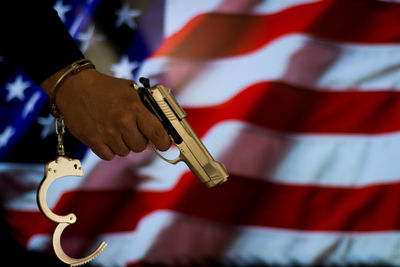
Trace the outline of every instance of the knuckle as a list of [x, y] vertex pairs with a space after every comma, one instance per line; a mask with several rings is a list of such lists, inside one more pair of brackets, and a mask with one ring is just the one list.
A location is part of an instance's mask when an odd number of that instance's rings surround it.
[[137, 153], [141, 152], [145, 150], [147, 146], [147, 142], [139, 142], [141, 143], [136, 143], [132, 149], [133, 151]]
[[108, 127], [102, 129], [101, 134], [104, 138], [106, 140], [113, 140], [116, 136], [116, 132], [112, 129], [114, 128]]
[[169, 149], [171, 145], [171, 142], [167, 142], [169, 143], [158, 144], [157, 147], [160, 151], [165, 151]]
[[121, 117], [125, 119], [129, 119], [132, 117], [142, 113], [143, 111], [143, 109], [142, 104], [135, 101], [131, 101], [127, 102], [123, 103], [125, 104], [120, 105], [121, 108], [115, 116], [117, 116]]
[[115, 156], [115, 154], [97, 154], [100, 158], [104, 160], [109, 161], [113, 160], [113, 159]]
[[124, 157], [128, 155], [130, 151], [127, 149], [123, 149], [125, 150], [120, 150], [116, 151], [116, 154], [119, 156]]
[[168, 150], [171, 144], [171, 140], [164, 128], [154, 128], [152, 133], [153, 137], [152, 140], [154, 140], [154, 143], [159, 150], [164, 151]]
[[134, 113], [135, 113], [135, 114], [143, 111], [141, 103], [137, 102], [132, 103], [134, 104], [129, 105], [129, 110]]
[[168, 135], [166, 131], [163, 127], [154, 127], [152, 132], [152, 136], [157, 140], [165, 140]]
[[114, 122], [117, 127], [121, 129], [127, 129], [132, 122], [131, 115], [130, 117], [129, 113], [124, 113], [117, 116], [115, 117]]
[[102, 159], [108, 161], [114, 160], [112, 159], [116, 156], [113, 154], [106, 154], [98, 153], [97, 155]]
[[92, 149], [92, 151], [99, 157], [104, 160], [111, 161], [115, 156], [115, 154], [110, 151], [106, 149], [102, 146], [94, 146], [90, 148]]
[[93, 150], [97, 145], [98, 141], [94, 136], [86, 136], [79, 140], [83, 141], [82, 142]]

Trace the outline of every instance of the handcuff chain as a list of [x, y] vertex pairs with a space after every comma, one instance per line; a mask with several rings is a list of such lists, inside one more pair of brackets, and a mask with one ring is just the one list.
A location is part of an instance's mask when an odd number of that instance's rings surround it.
[[[59, 117], [55, 119], [55, 127], [58, 140], [57, 149], [58, 155], [60, 156], [64, 156], [65, 154], [64, 146], [63, 141], [63, 136], [65, 132], [65, 123], [63, 117]], [[59, 128], [61, 124], [61, 132]]]

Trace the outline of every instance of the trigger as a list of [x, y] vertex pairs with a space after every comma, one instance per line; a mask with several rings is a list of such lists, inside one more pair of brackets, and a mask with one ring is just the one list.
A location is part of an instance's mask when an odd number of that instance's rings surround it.
[[157, 155], [158, 156], [165, 161], [172, 164], [176, 164], [181, 161], [182, 161], [181, 156], [180, 158], [180, 154], [176, 159], [172, 160], [168, 159], [161, 155], [157, 150], [152, 144], [149, 145], [150, 147]]

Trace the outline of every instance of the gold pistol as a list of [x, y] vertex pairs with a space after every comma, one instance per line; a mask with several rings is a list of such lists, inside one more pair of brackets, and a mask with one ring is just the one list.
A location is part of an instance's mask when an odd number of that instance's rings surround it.
[[132, 85], [138, 93], [143, 103], [161, 122], [164, 127], [167, 131], [172, 141], [180, 151], [180, 155], [175, 160], [169, 160], [164, 157], [153, 148], [156, 154], [164, 160], [172, 164], [175, 164], [181, 161], [185, 162], [197, 178], [208, 187], [212, 187], [226, 181], [229, 175], [225, 167], [222, 163], [215, 161], [185, 118], [186, 114], [172, 94], [171, 89], [159, 84], [151, 87], [148, 78], [140, 78], [139, 80], [144, 87], [140, 87], [137, 83], [133, 82]]

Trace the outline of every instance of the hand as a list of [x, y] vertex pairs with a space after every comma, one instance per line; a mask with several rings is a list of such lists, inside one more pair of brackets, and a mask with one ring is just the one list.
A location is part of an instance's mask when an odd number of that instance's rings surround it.
[[[64, 116], [67, 128], [78, 139], [89, 147], [102, 159], [110, 160], [116, 155], [125, 156], [131, 151], [140, 152], [145, 149], [149, 140], [161, 151], [167, 150], [170, 146], [170, 138], [160, 122], [142, 103], [136, 91], [131, 85], [131, 81], [105, 75], [93, 69], [86, 69], [76, 74], [68, 76], [58, 90], [55, 101], [58, 108]], [[44, 91], [49, 92], [64, 69], [44, 81], [41, 85]]]

